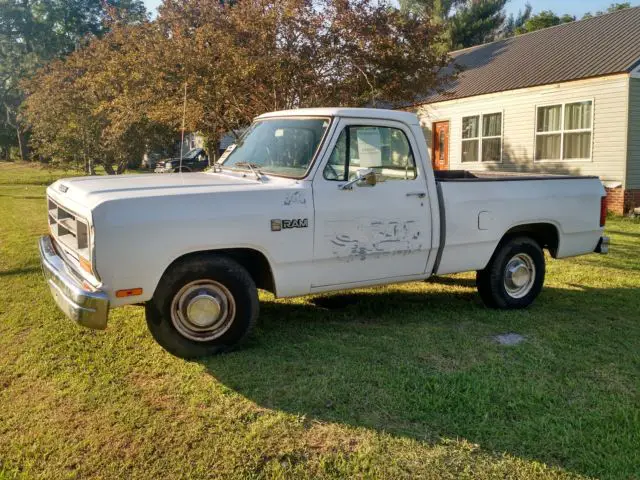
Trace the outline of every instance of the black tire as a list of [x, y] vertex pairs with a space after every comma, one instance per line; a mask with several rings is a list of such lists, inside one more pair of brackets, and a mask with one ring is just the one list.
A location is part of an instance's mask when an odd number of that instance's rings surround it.
[[191, 171], [192, 170], [187, 167], [178, 168], [180, 167], [174, 169], [174, 173], [190, 173]]
[[[505, 240], [499, 245], [485, 269], [478, 271], [476, 277], [476, 286], [482, 300], [488, 307], [503, 309], [518, 309], [527, 307], [534, 301], [541, 291], [544, 283], [545, 271], [545, 260], [543, 252], [539, 244], [529, 237], [521, 236]], [[513, 274], [507, 271], [507, 266], [517, 267], [522, 264], [521, 271], [530, 273], [527, 282], [521, 287], [517, 287], [512, 279]], [[529, 263], [533, 265], [532, 269]]]
[[[211, 255], [199, 255], [188, 258], [171, 267], [162, 277], [152, 299], [145, 304], [146, 321], [152, 336], [167, 351], [178, 357], [188, 359], [213, 355], [232, 349], [246, 338], [255, 324], [259, 311], [259, 304], [256, 286], [251, 276], [243, 267], [233, 260], [223, 256]], [[233, 307], [233, 315], [229, 306], [223, 325], [217, 331], [222, 332], [214, 339], [201, 338], [197, 339], [190, 338], [186, 335], [200, 336], [201, 332], [189, 329], [190, 322], [181, 320], [190, 316], [178, 314], [179, 308], [174, 308], [186, 294], [182, 293], [186, 287], [196, 297], [203, 292], [197, 292], [199, 282], [210, 282], [214, 287], [228, 294], [224, 299]]]

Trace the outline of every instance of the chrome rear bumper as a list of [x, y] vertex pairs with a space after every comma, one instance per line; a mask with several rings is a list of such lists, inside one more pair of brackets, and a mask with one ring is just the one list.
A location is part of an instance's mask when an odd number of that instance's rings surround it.
[[50, 236], [40, 237], [39, 244], [41, 264], [45, 278], [50, 288], [53, 298], [60, 309], [71, 319], [83, 326], [94, 329], [106, 329], [109, 309], [109, 299], [107, 294], [99, 290], [95, 291], [86, 289], [71, 271], [56, 251]]
[[608, 236], [601, 236], [596, 247], [594, 251], [596, 253], [607, 254], [609, 251], [610, 240]]

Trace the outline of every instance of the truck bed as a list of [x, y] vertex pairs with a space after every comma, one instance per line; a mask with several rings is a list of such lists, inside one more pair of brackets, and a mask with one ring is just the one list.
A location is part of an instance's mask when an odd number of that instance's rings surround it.
[[486, 266], [500, 239], [519, 225], [545, 225], [557, 231], [558, 247], [551, 253], [558, 258], [593, 252], [601, 234], [600, 219], [601, 198], [605, 193], [601, 181], [596, 177], [557, 175], [533, 175], [517, 173], [482, 173], [457, 170], [457, 171], [435, 171], [440, 213], [440, 248], [434, 269], [436, 273], [443, 274], [482, 269]]

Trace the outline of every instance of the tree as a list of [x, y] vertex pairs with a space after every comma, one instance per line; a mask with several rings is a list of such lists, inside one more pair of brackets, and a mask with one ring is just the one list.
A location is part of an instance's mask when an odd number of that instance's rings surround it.
[[[310, 106], [337, 105], [359, 106], [381, 102], [400, 102], [412, 99], [438, 84], [438, 71], [448, 63], [447, 55], [434, 46], [442, 42], [442, 29], [427, 19], [409, 16], [373, 0], [345, 0], [314, 2], [307, 0], [277, 0], [269, 2], [246, 0], [235, 5], [222, 5], [216, 0], [192, 0], [185, 2], [165, 2], [158, 19], [159, 26], [169, 39], [169, 50], [182, 59], [162, 66], [164, 82], [159, 82], [150, 96], [159, 100], [149, 107], [152, 117], [165, 122], [182, 106], [181, 88], [185, 80], [189, 87], [188, 111], [196, 113], [186, 120], [191, 129], [203, 130], [210, 137], [216, 136], [214, 130], [227, 131], [232, 127], [247, 124], [255, 115], [270, 110]], [[163, 48], [151, 63], [158, 65], [166, 61], [167, 48]]]
[[[5, 125], [0, 122], [0, 160], [10, 160], [11, 158], [12, 150], [17, 147], [17, 141], [15, 133], [12, 129]], [[0, 106], [0, 116], [4, 117], [7, 114], [4, 114]]]
[[[564, 14], [560, 16], [556, 15], [552, 10], [545, 10], [533, 16], [528, 16], [525, 22], [520, 25], [514, 25], [514, 30], [516, 34], [520, 34], [527, 33], [545, 28], [575, 21], [576, 17], [568, 14]], [[613, 3], [604, 11], [597, 11], [595, 15], [598, 16], [626, 8], [630, 8], [631, 5], [628, 1], [623, 3]], [[588, 12], [581, 19], [586, 19], [595, 16]], [[530, 5], [527, 5], [529, 14], [531, 10]], [[525, 13], [527, 12], [527, 8], [525, 8]]]
[[442, 43], [443, 29], [428, 19], [406, 15], [375, 0], [326, 0], [322, 4], [309, 0], [245, 0], [236, 4], [223, 4], [216, 0], [168, 0], [163, 4], [157, 21], [132, 26], [118, 25], [102, 39], [96, 39], [80, 50], [42, 71], [30, 84], [25, 116], [32, 127], [35, 151], [63, 161], [93, 159], [109, 172], [119, 172], [132, 155], [138, 155], [143, 147], [156, 140], [165, 141], [181, 127], [185, 84], [187, 93], [186, 128], [212, 138], [248, 123], [258, 114], [271, 110], [329, 105], [358, 106], [405, 102], [429, 91], [450, 78], [439, 71], [448, 64], [448, 56], [437, 46]]
[[[216, 0], [192, 0], [185, 2], [165, 2], [158, 20], [160, 27], [171, 37], [172, 50], [186, 60], [180, 64], [181, 72], [172, 67], [172, 78], [182, 78], [196, 88], [188, 90], [195, 103], [206, 106], [207, 110], [197, 115], [209, 121], [196, 120], [197, 127], [212, 136], [212, 126], [228, 131], [229, 127], [247, 123], [256, 114], [275, 109], [328, 105], [359, 105], [408, 101], [438, 85], [438, 71], [448, 63], [447, 54], [438, 48], [444, 38], [442, 29], [428, 19], [404, 14], [384, 3], [373, 0], [324, 0], [317, 2], [306, 0], [242, 1], [233, 6], [222, 5]], [[182, 97], [173, 93], [167, 102], [174, 102]], [[198, 88], [205, 81], [212, 87]]]
[[463, 48], [495, 40], [499, 36], [506, 18], [504, 10], [507, 0], [400, 0], [401, 10], [415, 15], [420, 15], [433, 18], [437, 22], [445, 26], [447, 34], [447, 49], [453, 49]]
[[545, 28], [571, 22], [576, 20], [575, 17], [567, 14], [560, 16], [556, 15], [552, 10], [544, 10], [537, 14], [530, 16], [521, 27], [516, 28], [516, 33], [518, 35], [531, 32]]
[[68, 54], [82, 44], [87, 37], [102, 35], [108, 27], [109, 22], [119, 21], [129, 23], [140, 22], [146, 18], [146, 12], [141, 0], [113, 0], [109, 2], [100, 0], [5, 0], [0, 3], [0, 103], [1, 107], [0, 128], [14, 130], [23, 160], [27, 155], [24, 127], [19, 122], [18, 111], [23, 98], [20, 82], [34, 74], [37, 69], [51, 60]]
[[[609, 7], [604, 11], [597, 11], [595, 16], [599, 16], [607, 13], [611, 13], [618, 10], [626, 9], [631, 7], [631, 2], [624, 2], [622, 3], [611, 3]], [[591, 12], [587, 12], [582, 18], [584, 19], [591, 18], [594, 16]]]
[[510, 14], [504, 25], [503, 30], [501, 35], [503, 38], [510, 37], [516, 35], [517, 30], [523, 28], [524, 24], [528, 21], [531, 16], [532, 12], [532, 7], [530, 3], [526, 3], [524, 11], [519, 10], [518, 15], [514, 17], [514, 15]]
[[446, 21], [452, 14], [456, 8], [465, 4], [466, 0], [400, 0], [399, 3], [401, 11], [418, 15], [427, 15], [442, 23]]
[[465, 48], [495, 40], [499, 35], [506, 18], [503, 10], [507, 0], [484, 1], [478, 1], [468, 2], [457, 9], [455, 13], [449, 20], [451, 40], [451, 45], [453, 49]]
[[38, 154], [56, 163], [70, 163], [83, 168], [86, 173], [93, 174], [96, 165], [101, 165], [108, 174], [122, 174], [131, 158], [141, 158], [146, 148], [165, 143], [175, 135], [175, 131], [149, 119], [145, 112], [134, 104], [127, 105], [141, 81], [140, 76], [127, 71], [127, 61], [138, 52], [140, 41], [150, 42], [149, 25], [135, 27], [117, 26], [101, 40], [95, 40], [62, 60], [56, 60], [40, 71], [32, 80], [24, 82], [28, 95], [24, 104], [23, 116], [32, 130], [32, 144]]

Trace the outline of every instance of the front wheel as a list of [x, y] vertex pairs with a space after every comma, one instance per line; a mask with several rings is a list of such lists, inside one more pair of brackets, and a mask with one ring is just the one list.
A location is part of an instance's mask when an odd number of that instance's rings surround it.
[[524, 308], [531, 304], [540, 293], [544, 282], [545, 272], [545, 261], [543, 251], [537, 242], [528, 237], [515, 237], [501, 244], [495, 252], [486, 268], [477, 272], [476, 283], [479, 294], [486, 305], [493, 308], [508, 309]]
[[235, 261], [221, 256], [207, 255], [194, 257], [181, 262], [174, 266], [163, 276], [153, 297], [145, 306], [146, 318], [149, 330], [156, 341], [169, 352], [181, 358], [193, 358], [212, 355], [228, 350], [240, 343], [249, 333], [256, 321], [259, 309], [257, 291], [254, 281], [246, 270]]

